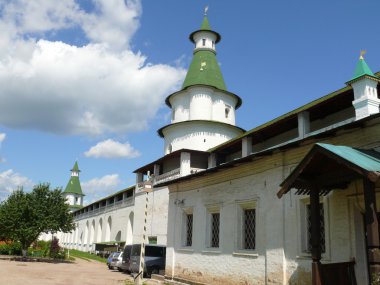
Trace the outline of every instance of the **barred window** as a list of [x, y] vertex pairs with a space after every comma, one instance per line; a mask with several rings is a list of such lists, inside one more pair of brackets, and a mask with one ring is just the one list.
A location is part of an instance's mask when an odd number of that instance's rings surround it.
[[211, 242], [210, 246], [214, 248], [218, 248], [219, 246], [219, 241], [220, 223], [220, 213], [212, 213], [211, 216]]
[[256, 213], [255, 209], [243, 209], [243, 249], [255, 249], [255, 227]]
[[[324, 210], [323, 203], [320, 203], [320, 210], [319, 214], [320, 218], [320, 238], [321, 252], [324, 253], [326, 252], [325, 235], [325, 229], [324, 214]], [[310, 253], [312, 248], [311, 239], [311, 208], [310, 204], [306, 204], [306, 217], [307, 237], [307, 245], [306, 252]]]
[[186, 233], [185, 242], [185, 246], [192, 246], [192, 242], [193, 224], [193, 215], [192, 213], [190, 214], [186, 214]]

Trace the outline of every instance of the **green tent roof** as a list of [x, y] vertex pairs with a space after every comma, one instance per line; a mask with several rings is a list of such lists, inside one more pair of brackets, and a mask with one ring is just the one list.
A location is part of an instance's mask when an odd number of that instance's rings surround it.
[[81, 195], [85, 196], [84, 195], [82, 191], [80, 183], [79, 178], [78, 176], [71, 176], [69, 181], [64, 191], [64, 193], [68, 193]]
[[211, 31], [211, 30], [208, 20], [207, 16], [204, 16], [204, 18], [202, 22], [200, 30], [204, 30]]
[[76, 161], [72, 169], [71, 170], [71, 171], [80, 172], [77, 161]]
[[368, 76], [374, 79], [379, 79], [371, 70], [367, 64], [362, 56], [361, 56], [356, 66], [355, 72], [353, 77], [346, 83], [349, 84], [364, 76]]
[[182, 88], [184, 89], [190, 86], [195, 85], [207, 85], [215, 87], [221, 90], [227, 91], [227, 90], [221, 71], [214, 52], [209, 50], [199, 50], [194, 53], [193, 58], [183, 84]]

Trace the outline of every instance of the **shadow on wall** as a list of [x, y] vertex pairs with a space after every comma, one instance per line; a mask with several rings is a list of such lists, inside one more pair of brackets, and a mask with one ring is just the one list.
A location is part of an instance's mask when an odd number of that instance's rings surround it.
[[312, 283], [312, 275], [311, 271], [307, 271], [303, 268], [298, 266], [289, 279], [288, 284], [291, 285], [311, 285]]

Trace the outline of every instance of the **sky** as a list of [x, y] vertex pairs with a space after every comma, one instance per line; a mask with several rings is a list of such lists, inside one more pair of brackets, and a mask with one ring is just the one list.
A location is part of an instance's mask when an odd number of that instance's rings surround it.
[[65, 188], [70, 176], [70, 171], [76, 160], [81, 170], [80, 178], [86, 204], [135, 184], [134, 170], [164, 156], [163, 141], [157, 134], [157, 130], [170, 122], [170, 110], [164, 103], [166, 97], [180, 88], [192, 58], [193, 45], [188, 38], [190, 33], [200, 28], [204, 9], [208, 5], [208, 17], [211, 28], [221, 34], [222, 40], [217, 46], [217, 56], [228, 90], [240, 96], [244, 103], [236, 112], [236, 125], [249, 130], [340, 88], [352, 77], [361, 50], [367, 50], [366, 61], [374, 72], [380, 71], [380, 35], [377, 30], [380, 0], [324, 0], [316, 1], [294, 0], [238, 1], [216, 0], [60, 0], [0, 0], [0, 201], [5, 199], [15, 188], [22, 187], [29, 192], [35, 184], [48, 182], [53, 187]]

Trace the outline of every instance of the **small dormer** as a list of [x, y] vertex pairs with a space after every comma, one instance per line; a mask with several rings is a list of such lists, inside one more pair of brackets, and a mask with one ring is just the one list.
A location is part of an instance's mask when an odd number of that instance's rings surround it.
[[355, 114], [356, 120], [358, 120], [373, 114], [379, 113], [379, 109], [380, 101], [378, 97], [377, 90], [377, 85], [380, 80], [380, 77], [375, 76], [365, 61], [364, 58], [365, 51], [362, 51], [359, 60], [356, 67], [354, 76], [351, 80], [346, 83], [353, 87], [354, 93], [354, 100], [352, 103], [355, 109]]

